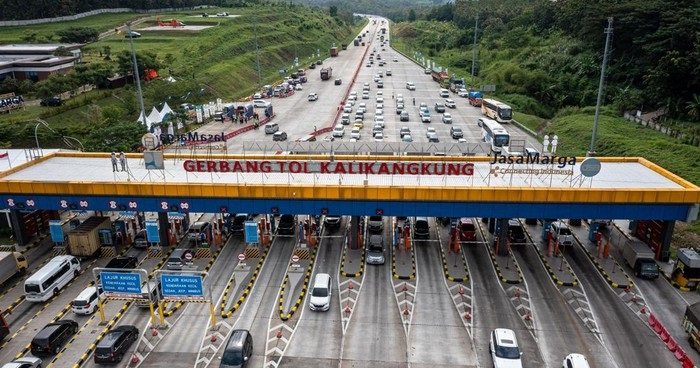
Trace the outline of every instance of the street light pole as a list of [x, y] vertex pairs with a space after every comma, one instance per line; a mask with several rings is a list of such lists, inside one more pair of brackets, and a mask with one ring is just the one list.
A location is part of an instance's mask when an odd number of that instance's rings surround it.
[[129, 40], [131, 51], [134, 70], [134, 76], [137, 88], [137, 92], [141, 110], [141, 114], [140, 119], [142, 119], [142, 123], [146, 126], [146, 120], [145, 109], [140, 81], [140, 79], [135, 51], [133, 43], [133, 37], [131, 27], [131, 22], [126, 22], [127, 28], [128, 33], [127, 33]]
[[612, 23], [613, 25], [613, 17], [608, 17], [608, 25], [605, 30], [606, 38], [600, 78], [594, 120], [590, 148], [587, 154], [588, 158], [595, 156], [595, 142], [599, 118], [600, 108], [603, 96], [603, 91], [608, 54], [610, 40], [613, 30]]
[[471, 86], [474, 87], [475, 69], [476, 58], [477, 52], [477, 35], [478, 25], [479, 15], [477, 12], [474, 30], [474, 34], [473, 49], [472, 57], [471, 78]]

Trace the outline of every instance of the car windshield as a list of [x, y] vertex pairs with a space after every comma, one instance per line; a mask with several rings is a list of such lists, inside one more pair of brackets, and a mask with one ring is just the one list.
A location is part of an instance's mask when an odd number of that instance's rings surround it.
[[651, 262], [647, 263], [642, 263], [641, 265], [641, 269], [646, 271], [650, 271], [657, 270], [658, 267], [656, 263], [652, 263]]
[[559, 230], [559, 235], [570, 235], [572, 234], [570, 230], [568, 228], [564, 227]]
[[328, 292], [327, 288], [319, 287], [317, 287], [312, 290], [312, 296], [315, 297], [326, 297], [328, 296]]
[[496, 346], [495, 351], [495, 355], [500, 358], [507, 359], [519, 359], [520, 357], [520, 353], [518, 348], [516, 347]]
[[39, 285], [33, 284], [25, 284], [25, 292], [30, 293], [35, 292], [33, 293], [37, 293], [41, 292], [40, 287]]
[[462, 224], [460, 228], [462, 232], [463, 231], [474, 231], [474, 227], [473, 224], [465, 223], [463, 224]]
[[228, 365], [241, 365], [243, 362], [241, 351], [237, 350], [229, 350], [224, 352], [222, 359], [222, 363]]

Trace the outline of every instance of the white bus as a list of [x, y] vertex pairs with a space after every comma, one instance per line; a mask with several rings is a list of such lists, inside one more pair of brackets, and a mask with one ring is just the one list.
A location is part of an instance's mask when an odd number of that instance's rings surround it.
[[58, 294], [59, 290], [64, 287], [75, 277], [80, 273], [80, 262], [76, 257], [68, 255], [53, 257], [47, 264], [27, 279], [24, 284], [26, 301], [43, 302]]
[[491, 152], [508, 152], [510, 136], [506, 129], [497, 122], [490, 119], [480, 118], [479, 122], [482, 128], [482, 137], [485, 142], [489, 143]]
[[482, 102], [481, 108], [484, 115], [500, 123], [510, 123], [512, 119], [512, 109], [510, 106], [495, 100], [489, 99], [483, 99]]

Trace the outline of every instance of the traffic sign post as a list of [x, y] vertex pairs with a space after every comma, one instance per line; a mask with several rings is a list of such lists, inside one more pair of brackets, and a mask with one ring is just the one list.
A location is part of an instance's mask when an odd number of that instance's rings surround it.
[[299, 267], [300, 267], [298, 263], [300, 259], [298, 255], [294, 254], [291, 258], [292, 263], [292, 267], [298, 268]]
[[[148, 280], [148, 272], [144, 269], [135, 269], [130, 272], [126, 272], [122, 269], [98, 268], [92, 269], [94, 284], [97, 287], [101, 287], [104, 292], [98, 297], [98, 308], [102, 325], [106, 323], [103, 306], [103, 299], [116, 298], [124, 298], [133, 300], [143, 298], [142, 291], [141, 293], [143, 280]], [[152, 322], [155, 321], [155, 314], [151, 311]], [[148, 297], [152, 305], [153, 301], [149, 292]]]
[[238, 256], [239, 264], [239, 266], [245, 266], [244, 260], [245, 262], [246, 257], [244, 253], [240, 253]]
[[210, 317], [212, 326], [216, 324], [211, 287], [208, 283], [207, 292], [205, 296], [204, 279], [209, 273], [201, 271], [178, 271], [156, 270], [155, 276], [160, 282], [162, 293], [162, 300], [167, 301], [209, 302], [210, 306]]

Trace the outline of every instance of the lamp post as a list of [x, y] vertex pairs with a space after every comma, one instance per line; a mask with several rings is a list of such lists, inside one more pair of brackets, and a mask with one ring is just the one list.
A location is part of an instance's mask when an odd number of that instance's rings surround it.
[[[43, 156], [38, 139], [38, 130], [39, 126], [43, 126], [50, 130], [53, 134], [59, 135], [59, 133], [54, 130], [49, 126], [47, 122], [38, 118], [34, 120], [37, 121], [34, 132], [35, 139], [37, 152], [39, 157]], [[61, 135], [61, 139], [65, 145], [71, 148], [83, 151], [84, 147], [81, 141], [76, 138], [68, 136]], [[73, 142], [78, 143], [75, 145]]]
[[127, 35], [129, 39], [130, 46], [132, 57], [132, 61], [134, 69], [134, 76], [137, 88], [137, 92], [141, 110], [141, 114], [140, 119], [142, 119], [142, 124], [147, 125], [146, 120], [145, 109], [140, 81], [140, 79], [135, 51], [133, 43], [133, 36], [131, 28], [131, 22], [126, 22], [127, 30]]
[[610, 40], [613, 29], [612, 25], [613, 23], [613, 17], [608, 17], [608, 25], [604, 32], [606, 34], [606, 38], [600, 78], [594, 120], [590, 148], [587, 154], [588, 157], [592, 157], [596, 155], [595, 148], [595, 143], [596, 137], [599, 118], [600, 108], [603, 96], [603, 90], [605, 79], [605, 75], [608, 57], [608, 53]]

